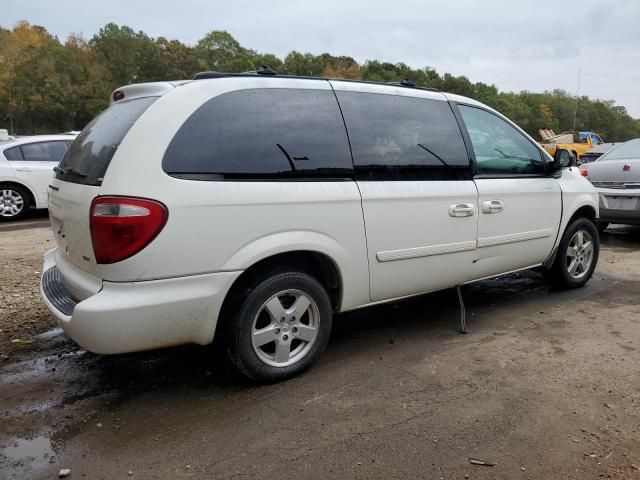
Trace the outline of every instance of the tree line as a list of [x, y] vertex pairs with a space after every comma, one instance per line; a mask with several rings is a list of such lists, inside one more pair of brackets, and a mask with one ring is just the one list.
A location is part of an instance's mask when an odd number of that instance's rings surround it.
[[573, 129], [574, 121], [577, 130], [591, 130], [600, 134], [605, 141], [623, 141], [640, 136], [640, 121], [631, 117], [623, 106], [616, 105], [613, 100], [591, 99], [584, 95], [578, 99], [576, 112], [576, 97], [560, 89], [541, 93], [521, 92], [500, 92], [495, 85], [471, 82], [467, 77], [441, 73], [430, 67], [413, 68], [405, 64], [368, 60], [361, 64], [348, 56], [335, 56], [328, 53], [317, 55], [292, 51], [282, 59], [275, 55], [245, 48], [226, 31], [211, 31], [192, 46], [162, 37], [154, 38], [128, 27], [109, 23], [90, 39], [72, 33], [63, 43], [43, 27], [21, 21], [11, 29], [0, 27], [0, 126], [15, 134], [35, 134], [79, 130], [108, 105], [111, 92], [119, 86], [133, 83], [191, 78], [195, 72], [207, 70], [237, 72], [253, 70], [265, 65], [283, 74], [353, 79], [381, 82], [391, 82], [406, 79], [421, 87], [429, 87], [474, 98], [498, 110], [513, 120], [535, 138], [539, 138], [538, 129], [545, 128], [558, 132]]

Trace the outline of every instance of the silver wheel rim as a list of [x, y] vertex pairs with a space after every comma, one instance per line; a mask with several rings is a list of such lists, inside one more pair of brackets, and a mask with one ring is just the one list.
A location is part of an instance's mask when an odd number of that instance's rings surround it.
[[585, 230], [579, 230], [572, 237], [568, 245], [566, 255], [567, 270], [570, 276], [575, 279], [580, 279], [587, 275], [593, 262], [594, 248], [593, 238], [589, 232]]
[[297, 363], [308, 354], [315, 343], [318, 334], [320, 318], [319, 309], [316, 302], [307, 294], [299, 290], [289, 289], [277, 293], [264, 302], [253, 320], [251, 334], [252, 347], [260, 360], [268, 365], [276, 367], [284, 367]]
[[22, 196], [17, 191], [9, 189], [4, 189], [0, 191], [0, 216], [7, 217], [12, 217], [16, 216], [23, 210], [24, 206], [24, 200]]

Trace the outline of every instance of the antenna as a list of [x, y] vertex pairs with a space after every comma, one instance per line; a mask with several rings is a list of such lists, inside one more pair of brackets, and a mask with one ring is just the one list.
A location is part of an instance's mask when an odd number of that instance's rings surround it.
[[578, 78], [578, 83], [576, 95], [576, 102], [574, 112], [573, 128], [572, 131], [575, 131], [576, 125], [577, 111], [579, 99], [580, 80], [581, 78], [581, 69], [580, 67]]

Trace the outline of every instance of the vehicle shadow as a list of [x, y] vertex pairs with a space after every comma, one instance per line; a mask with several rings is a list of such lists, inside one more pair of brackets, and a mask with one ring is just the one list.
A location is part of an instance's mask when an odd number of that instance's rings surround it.
[[[106, 356], [85, 352], [70, 341], [63, 341], [59, 351], [15, 367], [13, 374], [15, 380], [20, 380], [20, 370], [33, 372], [31, 382], [44, 382], [51, 401], [66, 406], [92, 398], [109, 398], [109, 402], [124, 402], [146, 393], [187, 396], [231, 396], [261, 388], [286, 388], [288, 381], [278, 386], [260, 387], [236, 374], [224, 357], [223, 347], [216, 341], [210, 346], [183, 346], [133, 354]], [[390, 346], [409, 342], [426, 351], [460, 340], [458, 303], [455, 288], [403, 300], [336, 315], [331, 340], [320, 361], [312, 368], [311, 377], [332, 375], [346, 366], [366, 363]], [[467, 314], [468, 340], [480, 339], [488, 333], [510, 328], [516, 308], [523, 315], [538, 316], [548, 309], [576, 298], [591, 296], [608, 287], [606, 282], [596, 276], [585, 288], [568, 292], [554, 292], [544, 281], [541, 274], [533, 271], [523, 271], [463, 286]], [[602, 244], [615, 249], [636, 249], [640, 244], [640, 228], [614, 226], [602, 236]], [[304, 376], [289, 382], [304, 382]]]
[[640, 226], [634, 225], [622, 225], [616, 224], [614, 225], [610, 225], [605, 231], [600, 233], [600, 239], [603, 246], [611, 247], [615, 249], [626, 250], [635, 250], [640, 249]]
[[[62, 375], [60, 386], [73, 388], [64, 394], [64, 404], [72, 403], [90, 396], [99, 396], [109, 393], [114, 394], [122, 401], [145, 392], [172, 391], [176, 389], [213, 393], [222, 391], [226, 395], [238, 391], [255, 388], [256, 385], [237, 374], [227, 362], [222, 346], [215, 342], [210, 346], [185, 346], [132, 354], [108, 356], [83, 352], [58, 361], [69, 363], [65, 366], [58, 365], [57, 372]], [[332, 338], [317, 368], [329, 367], [332, 362], [348, 362], [350, 358], [362, 359], [378, 348], [411, 339], [422, 338], [428, 343], [454, 338], [459, 335], [459, 308], [455, 288], [418, 296], [403, 301], [375, 306], [338, 315], [334, 319]], [[512, 304], [533, 301], [549, 289], [538, 272], [526, 271], [480, 282], [463, 287], [470, 335], [483, 328], [483, 320], [476, 319], [476, 312], [490, 308], [508, 308]]]
[[0, 221], [0, 231], [12, 231], [49, 226], [48, 209], [39, 209], [37, 210], [31, 210], [23, 219], [15, 221]]

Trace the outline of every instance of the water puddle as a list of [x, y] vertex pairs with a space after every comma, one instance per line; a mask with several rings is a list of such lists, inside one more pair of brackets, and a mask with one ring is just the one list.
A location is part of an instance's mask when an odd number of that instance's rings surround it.
[[64, 332], [62, 328], [58, 327], [52, 329], [39, 334], [36, 337], [40, 339], [45, 339], [45, 340], [57, 337], [63, 334]]
[[[55, 456], [50, 439], [44, 436], [40, 436], [30, 439], [20, 438], [15, 440], [12, 444], [0, 451], [0, 458], [4, 460], [13, 470], [15, 474], [34, 472], [42, 468], [50, 462]], [[15, 477], [18, 478], [28, 478], [26, 477]]]

